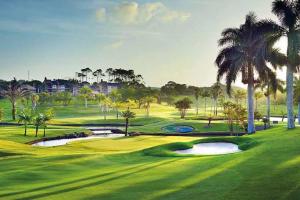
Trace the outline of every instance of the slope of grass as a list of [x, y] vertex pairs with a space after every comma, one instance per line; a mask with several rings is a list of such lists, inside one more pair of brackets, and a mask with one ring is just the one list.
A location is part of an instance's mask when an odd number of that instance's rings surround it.
[[[177, 142], [189, 142], [197, 139], [186, 137], [136, 137], [112, 139], [102, 139], [72, 143], [66, 146], [49, 148], [35, 147], [14, 142], [7, 141], [4, 136], [0, 141], [0, 152], [6, 152], [15, 153], [15, 155], [0, 157], [0, 199], [104, 199], [108, 200], [115, 199], [145, 199], [150, 200], [167, 199], [204, 199], [208, 200], [229, 199], [233, 200], [260, 199], [298, 199], [300, 195], [300, 140], [299, 129], [288, 131], [283, 127], [279, 126], [272, 129], [241, 138], [255, 140], [258, 144], [241, 153], [217, 156], [189, 157], [167, 157], [145, 156], [143, 150], [154, 146]], [[6, 133], [7, 138], [11, 133]]]

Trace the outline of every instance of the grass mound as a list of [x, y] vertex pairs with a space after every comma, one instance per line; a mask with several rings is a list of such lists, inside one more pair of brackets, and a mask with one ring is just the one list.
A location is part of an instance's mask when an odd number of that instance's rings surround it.
[[255, 139], [247, 137], [215, 137], [213, 138], [208, 138], [200, 139], [189, 142], [180, 142], [163, 145], [158, 146], [150, 148], [143, 150], [144, 155], [150, 156], [167, 157], [181, 157], [200, 156], [198, 155], [184, 155], [175, 153], [174, 151], [188, 149], [193, 147], [193, 145], [201, 143], [218, 142], [226, 142], [233, 143], [238, 145], [240, 150], [244, 151], [249, 149], [257, 145], [258, 143]]

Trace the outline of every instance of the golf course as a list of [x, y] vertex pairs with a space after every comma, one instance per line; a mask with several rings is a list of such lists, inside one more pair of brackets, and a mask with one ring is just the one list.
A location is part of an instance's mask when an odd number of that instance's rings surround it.
[[253, 0], [249, 1], [233, 0], [227, 1], [181, 0], [42, 0], [2, 0], [0, 6], [0, 200], [214, 200], [300, 200], [300, 0]]

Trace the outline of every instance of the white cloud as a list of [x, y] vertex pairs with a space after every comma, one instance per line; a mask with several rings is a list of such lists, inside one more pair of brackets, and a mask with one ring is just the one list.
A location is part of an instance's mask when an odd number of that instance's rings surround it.
[[97, 10], [96, 15], [98, 20], [102, 22], [107, 21], [112, 22], [118, 24], [130, 25], [135, 24], [143, 24], [147, 23], [151, 21], [157, 21], [165, 23], [176, 21], [183, 22], [187, 20], [191, 16], [190, 13], [180, 11], [172, 10], [164, 5], [164, 4], [160, 2], [148, 3], [139, 5], [138, 3], [134, 2], [125, 2], [119, 4], [114, 7], [109, 9], [105, 8], [101, 8]]
[[101, 8], [97, 10], [96, 13], [97, 20], [101, 21], [105, 21], [106, 17], [106, 12], [105, 8]]
[[122, 40], [121, 40], [114, 42], [109, 45], [110, 48], [114, 49], [118, 49], [124, 45], [122, 44], [124, 44]]

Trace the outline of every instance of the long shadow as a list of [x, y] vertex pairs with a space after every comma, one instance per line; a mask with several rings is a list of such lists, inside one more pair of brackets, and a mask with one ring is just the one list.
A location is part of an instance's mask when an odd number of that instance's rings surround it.
[[[29, 193], [37, 191], [46, 189], [50, 189], [56, 187], [62, 186], [75, 183], [82, 181], [86, 181], [92, 179], [99, 178], [107, 176], [118, 173], [120, 170], [115, 170], [117, 171], [109, 172], [105, 173], [91, 176], [79, 179], [74, 179], [74, 180], [61, 183], [45, 186], [40, 187], [27, 190], [20, 191], [16, 192], [12, 192], [4, 194], [0, 194], [0, 198], [9, 196], [22, 194]], [[148, 164], [144, 164], [142, 165], [135, 166], [133, 167], [129, 167], [121, 170], [131, 170], [134, 169], [138, 167], [142, 167]]]
[[[122, 188], [112, 193], [99, 195], [95, 195], [84, 199], [110, 199], [112, 195], [127, 194], [131, 196], [128, 192], [130, 191], [134, 193], [135, 199], [153, 199], [152, 195], [155, 195], [154, 199], [164, 199], [173, 193], [172, 189], [180, 187], [184, 191], [186, 187], [191, 187], [195, 184], [199, 184], [199, 182], [192, 184], [188, 184], [188, 186], [177, 186], [192, 177], [197, 176], [201, 177], [202, 175], [204, 176], [208, 171], [212, 171], [220, 169], [220, 165], [230, 166], [235, 159], [239, 159], [238, 157], [230, 158], [224, 158], [224, 163], [218, 165], [218, 161], [221, 157], [207, 157], [207, 159], [203, 161], [198, 163], [193, 161], [186, 163], [184, 168], [178, 168], [167, 176], [160, 179], [153, 180], [136, 184], [130, 184], [130, 186]], [[218, 171], [212, 175], [204, 178], [200, 181], [202, 182], [227, 171], [231, 167], [226, 167], [225, 169]], [[167, 189], [171, 190], [165, 194], [156, 196], [161, 190], [169, 190]], [[213, 167], [210, 165], [204, 165], [208, 162], [214, 163]], [[243, 160], [237, 164], [240, 164], [246, 161], [251, 158], [247, 158], [246, 160]], [[145, 188], [149, 188], [150, 185], [152, 188], [145, 190]], [[201, 199], [201, 197], [197, 196], [196, 199]], [[139, 193], [138, 191], [143, 191], [143, 193]], [[121, 199], [123, 198], [115, 197], [117, 199]], [[201, 158], [194, 158], [197, 159], [203, 159]], [[164, 182], [167, 185], [163, 185]], [[186, 197], [181, 199], [187, 199]], [[176, 196], [174, 194], [173, 198]]]
[[[62, 189], [51, 192], [47, 192], [40, 194], [33, 195], [28, 197], [17, 198], [15, 199], [30, 200], [40, 198], [61, 193], [69, 192], [71, 191], [80, 189], [97, 185], [101, 184], [121, 178], [123, 178], [131, 175], [137, 173], [149, 170], [165, 164], [171, 163], [176, 161], [178, 159], [174, 159], [169, 161], [168, 161], [154, 165], [130, 172], [125, 173], [120, 175], [108, 178], [101, 180], [94, 181], [89, 183], [71, 187], [70, 188]], [[122, 169], [114, 172], [98, 175], [93, 176], [77, 180], [70, 181], [66, 183], [57, 184], [50, 186], [46, 186], [29, 190], [23, 191], [16, 193], [12, 193], [4, 195], [6, 196], [1, 195], [0, 197], [10, 196], [12, 195], [23, 194], [38, 191], [42, 189], [48, 189], [60, 186], [68, 185], [69, 184], [76, 183], [92, 179], [99, 178], [107, 176], [118, 173], [118, 172], [123, 171], [134, 169], [138, 168], [136, 167], [137, 166], [126, 169]], [[140, 168], [147, 165], [148, 164], [143, 165], [137, 167]]]

